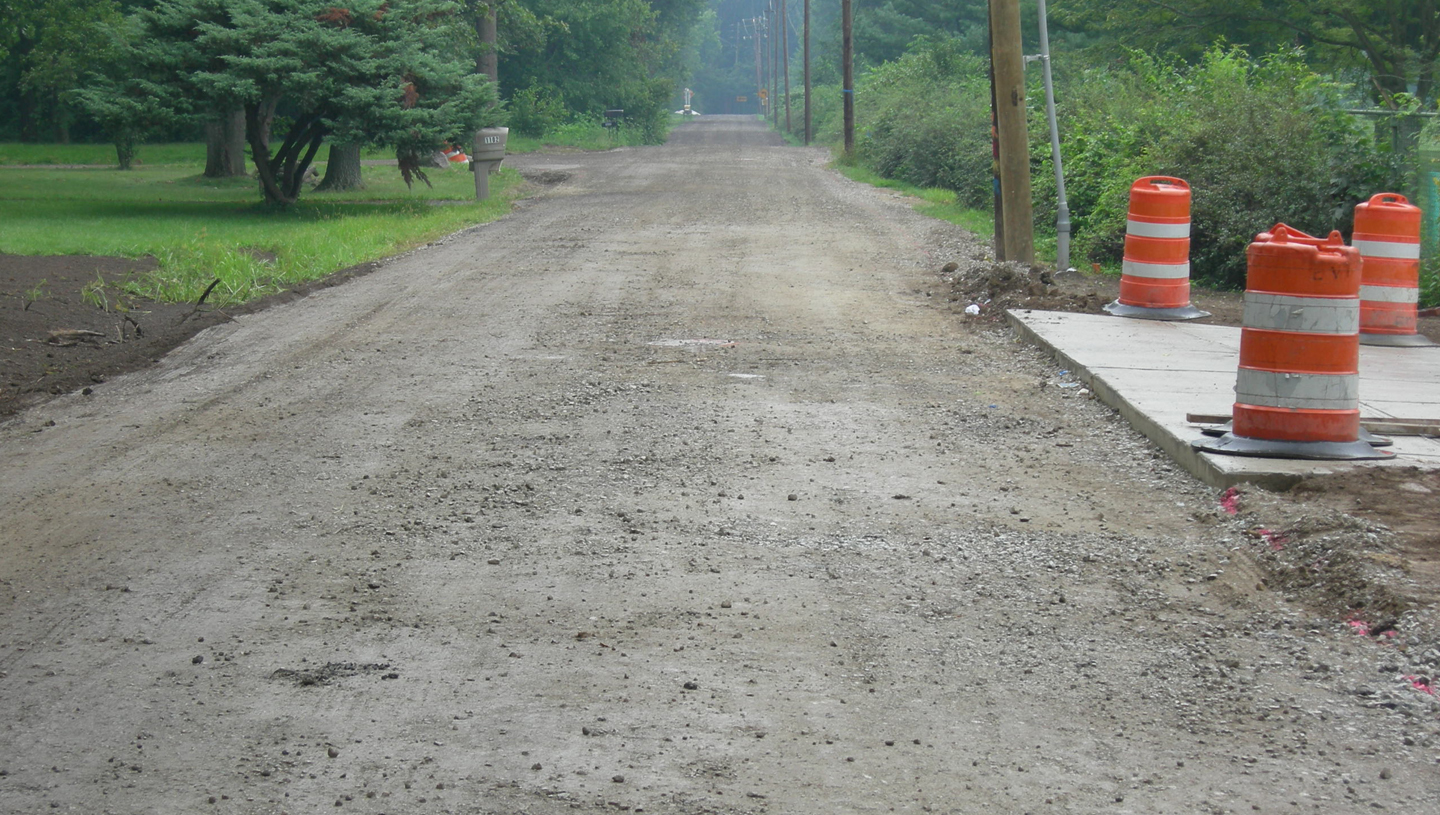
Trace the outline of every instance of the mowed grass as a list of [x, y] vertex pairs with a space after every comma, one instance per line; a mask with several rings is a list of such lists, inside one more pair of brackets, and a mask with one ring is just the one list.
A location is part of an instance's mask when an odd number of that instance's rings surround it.
[[[489, 201], [475, 202], [473, 175], [462, 168], [428, 171], [434, 189], [417, 182], [414, 190], [407, 189], [394, 166], [366, 166], [364, 190], [329, 194], [306, 191], [297, 205], [284, 209], [263, 206], [255, 179], [209, 180], [199, 176], [200, 163], [121, 170], [111, 168], [55, 169], [0, 167], [0, 252], [24, 255], [88, 254], [132, 257], [155, 256], [160, 268], [124, 284], [131, 293], [166, 301], [195, 301], [216, 280], [220, 281], [206, 302], [242, 302], [325, 276], [346, 267], [396, 254], [469, 226], [494, 220], [507, 212], [521, 180], [512, 169], [491, 178]], [[61, 164], [79, 164], [70, 153], [61, 153]]]
[[[58, 165], [115, 166], [119, 163], [114, 145], [107, 144], [46, 144], [0, 143], [0, 166], [29, 165]], [[139, 146], [135, 157], [136, 167], [172, 164], [187, 164], [202, 168], [207, 157], [205, 143], [171, 143]]]

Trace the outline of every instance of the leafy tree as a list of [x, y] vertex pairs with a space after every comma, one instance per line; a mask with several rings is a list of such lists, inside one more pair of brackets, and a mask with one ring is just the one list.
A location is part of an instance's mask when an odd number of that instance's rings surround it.
[[419, 163], [445, 141], [466, 141], [476, 129], [499, 118], [493, 86], [473, 72], [473, 57], [466, 51], [471, 35], [455, 3], [439, 0], [357, 0], [342, 8], [322, 0], [160, 0], [153, 9], [140, 12], [141, 35], [134, 47], [132, 74], [154, 73], [179, 96], [173, 108], [193, 116], [238, 108], [245, 111], [246, 137], [265, 201], [286, 206], [298, 199], [304, 177], [325, 139], [343, 144], [384, 144], [396, 147], [406, 179], [424, 176]]
[[[873, 6], [861, 6], [856, 15], [854, 26], [855, 47], [861, 61], [867, 64], [877, 64], [899, 58], [916, 38], [938, 35], [967, 36], [966, 44], [983, 52], [988, 22], [988, 4], [983, 0], [886, 0]], [[1034, 19], [1033, 11], [1026, 19]]]
[[1219, 37], [1261, 53], [1286, 45], [1299, 45], [1331, 59], [1336, 65], [1363, 65], [1369, 70], [1376, 95], [1386, 104], [1413, 85], [1420, 100], [1429, 103], [1436, 99], [1437, 66], [1440, 62], [1440, 4], [1435, 0], [1054, 0], [1051, 6], [1056, 20], [1070, 27], [1104, 31], [1126, 46], [1177, 52], [1194, 59]]
[[654, 142], [663, 138], [670, 97], [687, 79], [681, 49], [703, 11], [704, 0], [511, 0], [500, 6], [500, 83], [510, 94], [533, 88], [533, 100], [560, 98], [571, 111], [596, 116], [606, 109], [621, 108]]
[[146, 72], [132, 62], [132, 47], [139, 34], [138, 20], [121, 20], [115, 27], [95, 32], [98, 38], [92, 45], [94, 71], [87, 75], [84, 86], [71, 91], [68, 96], [98, 122], [107, 137], [116, 147], [118, 164], [121, 170], [131, 169], [138, 145], [143, 139], [157, 131], [174, 125], [185, 105], [174, 88], [164, 83], [162, 76], [153, 71]]
[[69, 139], [68, 127], [75, 113], [68, 103], [70, 91], [76, 88], [92, 54], [94, 41], [109, 27], [120, 23], [120, 10], [115, 0], [3, 0], [0, 4], [0, 96], [0, 119], [14, 120], [20, 140], [35, 141], [47, 136], [63, 143]]

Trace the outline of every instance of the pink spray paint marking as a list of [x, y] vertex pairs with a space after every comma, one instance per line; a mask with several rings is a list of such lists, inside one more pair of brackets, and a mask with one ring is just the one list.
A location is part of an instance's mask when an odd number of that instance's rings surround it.
[[1232, 516], [1238, 514], [1238, 502], [1240, 494], [1237, 488], [1231, 486], [1224, 493], [1220, 501], [1220, 505], [1226, 513]]
[[1260, 528], [1255, 531], [1263, 541], [1269, 544], [1272, 550], [1278, 551], [1284, 549], [1283, 545], [1288, 539], [1288, 535], [1283, 532], [1278, 532], [1264, 528]]
[[1436, 696], [1436, 691], [1431, 684], [1420, 677], [1408, 675], [1403, 678], [1410, 682], [1412, 688], [1420, 691], [1432, 696]]

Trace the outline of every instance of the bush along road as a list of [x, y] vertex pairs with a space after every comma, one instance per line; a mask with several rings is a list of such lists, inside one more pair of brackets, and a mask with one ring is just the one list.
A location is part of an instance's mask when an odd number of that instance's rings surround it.
[[[1182, 473], [1045, 358], [990, 321], [966, 318], [940, 268], [980, 268], [986, 251], [958, 228], [916, 216], [899, 197], [839, 178], [821, 151], [784, 147], [751, 118], [709, 117], [679, 128], [665, 147], [522, 158], [514, 163], [544, 190], [510, 216], [389, 261], [367, 276], [206, 330], [153, 366], [21, 412], [0, 425], [0, 810], [11, 812], [360, 813], [1314, 812], [1433, 811], [1440, 798], [1440, 707], [1426, 689], [1439, 661], [1431, 612], [1375, 588], [1369, 596], [1391, 619], [1348, 620], [1314, 589], [1333, 562], [1359, 587], [1392, 541], [1383, 527], [1284, 497], [1220, 495]], [[1288, 583], [1271, 569], [1257, 513], [1288, 514], [1291, 550], [1313, 553]]]

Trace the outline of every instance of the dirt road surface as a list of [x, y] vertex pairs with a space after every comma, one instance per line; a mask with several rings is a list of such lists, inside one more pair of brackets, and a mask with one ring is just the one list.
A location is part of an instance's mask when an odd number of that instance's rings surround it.
[[[1011, 813], [1440, 812], [1440, 708], [1422, 688], [1440, 653], [1362, 635], [1267, 588], [1243, 524], [1033, 349], [947, 305], [940, 265], [984, 255], [965, 234], [827, 170], [823, 152], [782, 146], [753, 119], [717, 117], [682, 126], [667, 147], [517, 160], [545, 191], [508, 218], [406, 255], [351, 283], [207, 330], [154, 367], [20, 413], [0, 428], [0, 811], [18, 813]], [[1378, 530], [1352, 521], [1337, 532], [1375, 539]]]

